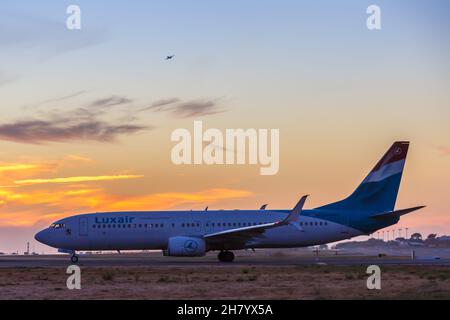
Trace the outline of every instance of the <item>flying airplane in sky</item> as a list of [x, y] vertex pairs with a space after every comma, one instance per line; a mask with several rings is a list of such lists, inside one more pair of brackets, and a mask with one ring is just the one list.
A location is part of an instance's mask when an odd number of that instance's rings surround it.
[[395, 142], [355, 191], [346, 199], [310, 210], [303, 209], [307, 196], [302, 197], [292, 210], [269, 210], [263, 207], [259, 210], [150, 211], [138, 212], [113, 212], [86, 214], [65, 218], [54, 223], [48, 228], [36, 234], [35, 239], [40, 242], [58, 249], [62, 252], [71, 254], [71, 260], [74, 264], [79, 260], [75, 252], [83, 250], [162, 250], [165, 256], [198, 257], [204, 256], [208, 251], [218, 251], [218, 259], [223, 262], [232, 262], [234, 258], [233, 250], [264, 248], [287, 248], [313, 246], [348, 239], [356, 236], [372, 234], [376, 231], [398, 223], [401, 216], [422, 208], [423, 206], [399, 210], [394, 209], [410, 142]]
[[168, 55], [170, 56], [166, 56], [165, 60], [171, 60], [176, 56], [174, 55]]

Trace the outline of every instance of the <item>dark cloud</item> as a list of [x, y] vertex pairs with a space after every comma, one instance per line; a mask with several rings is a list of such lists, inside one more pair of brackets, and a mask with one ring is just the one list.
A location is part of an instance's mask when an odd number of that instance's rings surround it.
[[[183, 102], [178, 98], [173, 98], [156, 101], [149, 106], [141, 109], [129, 105], [135, 101], [124, 96], [112, 95], [105, 98], [95, 100], [82, 107], [68, 109], [36, 110], [35, 116], [29, 119], [12, 121], [8, 123], [0, 124], [0, 140], [4, 140], [32, 144], [39, 144], [51, 142], [89, 141], [115, 142], [120, 136], [132, 134], [142, 131], [154, 129], [153, 126], [134, 124], [141, 119], [138, 114], [143, 111], [150, 110], [154, 112], [165, 112], [176, 118], [190, 118], [217, 114], [227, 111], [219, 107], [217, 102], [209, 100], [196, 100]], [[79, 91], [68, 95], [44, 101], [37, 105], [58, 102], [74, 98], [85, 93], [85, 91]], [[115, 120], [103, 120], [106, 118], [110, 119], [115, 115]], [[127, 108], [110, 108], [124, 106]]]
[[[48, 142], [87, 141], [114, 142], [121, 136], [132, 134], [145, 130], [153, 129], [153, 127], [134, 124], [134, 121], [139, 119], [118, 120], [114, 121], [101, 119], [104, 114], [110, 119], [112, 115], [109, 108], [115, 106], [123, 105], [133, 102], [130, 99], [114, 95], [110, 97], [96, 100], [84, 107], [70, 109], [37, 110], [34, 118], [23, 120], [19, 120], [8, 123], [0, 124], [0, 140], [5, 140], [23, 143], [34, 144], [40, 144]], [[40, 103], [43, 104], [65, 100], [81, 95], [85, 91], [80, 91], [63, 97], [48, 100]]]
[[132, 124], [118, 125], [110, 124], [101, 121], [91, 120], [72, 123], [67, 123], [51, 121], [37, 120], [30, 120], [26, 121], [19, 121], [9, 124], [0, 125], [0, 139], [5, 140], [23, 143], [34, 144], [39, 144], [47, 142], [58, 142], [82, 140], [86, 140], [106, 142], [113, 142], [117, 140], [118, 136], [123, 135], [132, 134], [147, 129], [151, 128]]
[[180, 99], [176, 98], [161, 100], [156, 102], [149, 107], [140, 110], [142, 111], [149, 110], [156, 112], [167, 112], [171, 113], [174, 117], [181, 118], [187, 118], [203, 116], [216, 114], [221, 113], [227, 111], [218, 107], [217, 102], [209, 100], [199, 100], [184, 102], [180, 102]]
[[93, 101], [89, 106], [90, 107], [110, 107], [122, 105], [131, 103], [134, 101], [130, 99], [129, 98], [117, 96], [114, 95], [109, 97]]
[[211, 115], [221, 113], [226, 111], [219, 109], [216, 103], [212, 101], [191, 101], [189, 102], [182, 103], [174, 107], [171, 111], [176, 117], [183, 118], [197, 117], [200, 116]]
[[159, 100], [155, 102], [148, 107], [146, 107], [140, 110], [141, 111], [151, 110], [158, 111], [162, 111], [167, 107], [170, 105], [171, 105], [180, 101], [180, 99], [178, 98], [171, 98], [167, 99]]

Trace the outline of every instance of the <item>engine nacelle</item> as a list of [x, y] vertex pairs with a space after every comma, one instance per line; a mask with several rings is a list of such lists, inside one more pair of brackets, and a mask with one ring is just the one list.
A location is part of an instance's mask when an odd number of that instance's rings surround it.
[[180, 237], [173, 237], [169, 238], [167, 251], [165, 249], [165, 255], [172, 256], [187, 257], [185, 256], [198, 257], [206, 255], [206, 244], [204, 239], [193, 237], [178, 236]]

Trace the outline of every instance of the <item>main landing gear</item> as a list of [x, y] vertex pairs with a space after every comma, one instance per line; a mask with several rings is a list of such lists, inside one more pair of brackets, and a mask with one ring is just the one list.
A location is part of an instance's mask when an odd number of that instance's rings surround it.
[[229, 251], [222, 251], [218, 254], [218, 258], [220, 262], [227, 262], [229, 263], [234, 261], [235, 256], [233, 252]]

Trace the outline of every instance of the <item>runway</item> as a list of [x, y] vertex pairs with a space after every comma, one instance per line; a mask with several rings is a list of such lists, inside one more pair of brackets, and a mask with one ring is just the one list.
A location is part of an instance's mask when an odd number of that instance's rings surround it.
[[[316, 256], [312, 253], [290, 254], [285, 255], [253, 253], [237, 253], [235, 261], [231, 264], [218, 262], [215, 254], [211, 253], [204, 257], [196, 258], [163, 257], [160, 253], [150, 253], [146, 254], [116, 254], [94, 255], [80, 255], [78, 265], [86, 267], [148, 267], [183, 266], [190, 267], [194, 266], [199, 267], [217, 267], [234, 265], [239, 266], [282, 266], [315, 265], [347, 266], [362, 265], [421, 265], [450, 266], [450, 259], [419, 259], [413, 260], [408, 257], [384, 257], [353, 255], [322, 255]], [[65, 267], [71, 264], [70, 260], [68, 255], [38, 255], [34, 256], [0, 256], [0, 268], [44, 268]]]
[[[317, 257], [315, 253], [307, 250], [286, 252], [280, 251], [265, 252], [261, 250], [256, 252], [237, 252], [235, 263], [219, 263], [214, 252], [202, 258], [179, 258], [163, 257], [159, 252], [132, 254], [111, 254], [79, 255], [79, 262], [82, 285], [82, 290], [67, 290], [67, 268], [71, 263], [68, 255], [10, 256], [0, 256], [0, 299], [80, 299], [84, 300], [123, 299], [195, 299], [199, 300], [222, 299], [405, 299], [450, 299], [450, 259], [424, 259], [412, 260], [406, 256], [400, 257], [391, 256], [385, 257], [344, 254], [336, 256], [331, 253], [321, 254]], [[370, 265], [381, 266], [383, 290], [368, 290], [366, 280], [368, 276], [366, 268]]]

